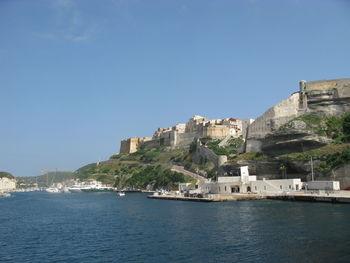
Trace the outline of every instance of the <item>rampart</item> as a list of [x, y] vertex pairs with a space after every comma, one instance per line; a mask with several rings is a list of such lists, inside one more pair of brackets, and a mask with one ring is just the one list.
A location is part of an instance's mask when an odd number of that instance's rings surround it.
[[253, 122], [248, 128], [245, 152], [260, 152], [262, 147], [262, 139], [275, 131], [284, 124], [293, 119], [303, 114], [334, 115], [339, 115], [344, 113], [350, 111], [350, 79], [338, 79], [332, 80], [313, 81], [309, 82], [301, 80], [299, 84], [300, 90], [267, 111]]

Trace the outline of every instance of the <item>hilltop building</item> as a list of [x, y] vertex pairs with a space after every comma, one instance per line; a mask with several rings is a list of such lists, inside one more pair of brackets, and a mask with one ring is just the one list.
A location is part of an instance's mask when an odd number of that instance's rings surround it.
[[133, 138], [129, 138], [121, 141], [120, 153], [132, 153], [137, 151], [138, 147], [142, 144], [146, 149], [161, 146], [167, 146], [173, 148], [186, 148], [193, 142], [194, 138], [209, 137], [216, 139], [223, 139], [229, 136], [236, 137], [241, 137], [246, 134], [247, 124], [252, 120], [241, 120], [236, 118], [218, 119], [210, 120], [204, 117], [196, 115], [191, 118], [187, 123], [183, 123], [167, 128], [158, 128], [155, 132], [152, 137]]

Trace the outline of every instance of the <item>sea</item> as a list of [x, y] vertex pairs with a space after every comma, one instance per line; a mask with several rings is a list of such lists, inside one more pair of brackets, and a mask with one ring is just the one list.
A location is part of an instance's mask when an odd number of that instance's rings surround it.
[[281, 262], [350, 262], [350, 205], [266, 200], [210, 203], [148, 199], [145, 193], [127, 193], [125, 197], [120, 197], [113, 193], [50, 194], [45, 192], [32, 192], [30, 193], [13, 193], [11, 197], [0, 198], [0, 262], [142, 262], [158, 263], [165, 262]]

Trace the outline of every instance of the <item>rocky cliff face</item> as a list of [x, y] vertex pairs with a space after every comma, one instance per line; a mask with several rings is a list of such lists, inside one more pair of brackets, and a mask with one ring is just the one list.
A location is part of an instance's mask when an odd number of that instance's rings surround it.
[[[310, 82], [300, 81], [300, 91], [292, 95], [287, 99], [281, 102], [267, 111], [254, 122], [248, 129], [244, 152], [256, 152], [263, 153], [269, 157], [262, 160], [246, 160], [238, 159], [221, 167], [219, 173], [221, 175], [235, 175], [239, 167], [244, 165], [248, 165], [250, 174], [255, 175], [260, 179], [264, 177], [270, 179], [281, 178], [285, 177], [290, 178], [300, 178], [304, 181], [311, 180], [311, 169], [310, 160], [300, 160], [282, 155], [297, 153], [304, 153], [328, 145], [333, 142], [334, 134], [338, 132], [336, 127], [337, 117], [350, 112], [350, 79], [340, 79], [336, 80], [316, 81]], [[350, 186], [350, 163], [339, 165], [333, 162], [331, 168], [323, 168], [325, 155], [319, 155], [317, 160], [314, 160], [314, 178], [317, 180], [336, 180], [340, 181], [341, 189]], [[342, 153], [334, 154], [334, 158], [338, 158]], [[342, 162], [350, 159], [342, 157]]]
[[301, 126], [306, 124], [294, 122], [295, 126], [292, 130], [285, 134], [281, 133], [280, 128], [292, 120], [300, 116], [307, 114], [311, 114], [321, 116], [339, 116], [350, 111], [350, 79], [339, 79], [335, 80], [314, 81], [310, 82], [300, 81], [300, 91], [291, 95], [291, 96], [271, 108], [258, 118], [253, 123], [248, 129], [247, 139], [246, 143], [245, 152], [270, 152], [274, 153], [280, 149], [284, 149], [285, 152], [301, 151], [319, 147], [328, 143], [330, 141], [312, 132], [312, 130], [305, 133], [305, 129]]
[[274, 132], [269, 134], [261, 139], [261, 151], [268, 154], [273, 155], [279, 155], [297, 152], [301, 152], [308, 151], [313, 149], [318, 148], [331, 143], [332, 139], [328, 138], [328, 137], [317, 134], [318, 129], [313, 130], [312, 127], [308, 127], [307, 123], [302, 120], [292, 120], [278, 130]]

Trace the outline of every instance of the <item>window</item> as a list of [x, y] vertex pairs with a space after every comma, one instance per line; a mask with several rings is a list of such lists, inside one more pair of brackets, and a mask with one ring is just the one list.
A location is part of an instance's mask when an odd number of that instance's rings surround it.
[[264, 190], [266, 190], [266, 186], [264, 186]]
[[289, 185], [289, 189], [291, 189], [291, 185]]
[[227, 187], [225, 185], [225, 193], [227, 191]]
[[297, 183], [296, 188], [296, 190], [299, 190], [299, 185]]
[[255, 186], [255, 190], [257, 190], [257, 186]]
[[282, 189], [282, 185], [280, 185], [280, 189]]

